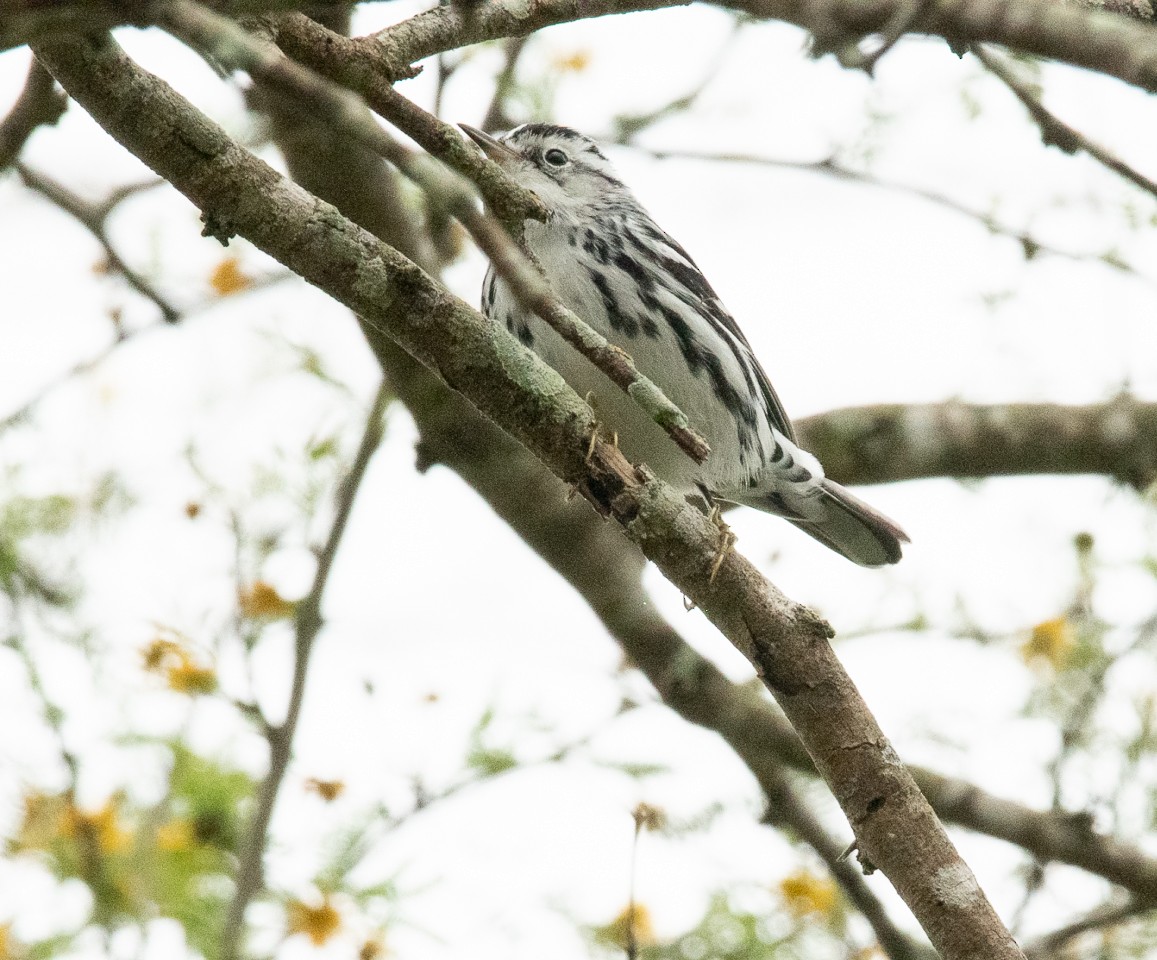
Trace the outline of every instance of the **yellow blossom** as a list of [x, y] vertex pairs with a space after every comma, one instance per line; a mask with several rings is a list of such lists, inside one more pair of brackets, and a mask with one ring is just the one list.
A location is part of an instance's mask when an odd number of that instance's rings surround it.
[[283, 598], [272, 584], [262, 580], [258, 580], [239, 591], [238, 602], [242, 616], [253, 619], [281, 619], [291, 617], [295, 610], [295, 604]]
[[184, 655], [183, 648], [179, 642], [164, 636], [157, 636], [146, 645], [141, 651], [144, 669], [150, 672], [161, 672]]
[[835, 884], [830, 877], [820, 877], [805, 869], [801, 869], [785, 877], [779, 884], [779, 892], [788, 911], [798, 919], [814, 914], [829, 916], [837, 904], [837, 892]]
[[311, 777], [305, 781], [305, 786], [308, 791], [315, 793], [328, 803], [337, 799], [345, 791], [345, 783], [340, 780], [323, 780]]
[[633, 942], [636, 946], [653, 945], [656, 939], [649, 910], [641, 904], [631, 904], [626, 907], [607, 925], [594, 931], [599, 940], [625, 950]]
[[1063, 667], [1076, 642], [1075, 632], [1072, 625], [1066, 617], [1062, 616], [1039, 623], [1033, 627], [1030, 636], [1021, 647], [1020, 653], [1027, 664], [1036, 661], [1045, 661], [1058, 670]]
[[554, 68], [561, 72], [567, 72], [580, 73], [587, 69], [592, 59], [588, 50], [577, 50], [572, 53], [554, 58], [553, 64]]
[[99, 809], [92, 812], [84, 811], [72, 805], [68, 809], [62, 831], [65, 835], [82, 839], [88, 837], [93, 839], [102, 853], [117, 853], [125, 850], [131, 845], [132, 835], [121, 823], [119, 814], [120, 798], [114, 795]]
[[644, 802], [640, 802], [633, 811], [632, 815], [635, 821], [637, 830], [645, 829], [652, 832], [662, 830], [668, 820], [665, 811]]
[[12, 932], [12, 923], [2, 923], [0, 927], [0, 960], [18, 960], [27, 956], [27, 951], [24, 946], [15, 936]]
[[176, 692], [192, 696], [204, 695], [214, 692], [217, 687], [217, 678], [215, 670], [211, 667], [198, 664], [186, 653], [178, 662], [169, 667], [166, 673], [166, 681], [169, 688]]
[[252, 286], [253, 281], [241, 271], [238, 258], [230, 257], [221, 261], [214, 269], [210, 275], [209, 281], [212, 288], [217, 295], [223, 297], [242, 291]]
[[384, 933], [379, 931], [367, 939], [360, 948], [358, 954], [358, 960], [379, 960], [386, 955], [386, 950], [384, 937]]
[[169, 852], [182, 852], [190, 849], [196, 844], [196, 834], [192, 823], [187, 818], [179, 817], [162, 824], [157, 830], [156, 842], [159, 849]]
[[48, 795], [35, 790], [25, 794], [23, 801], [24, 811], [20, 826], [8, 846], [8, 851], [14, 854], [30, 851], [42, 851], [48, 849], [51, 844], [66, 833], [70, 804], [64, 795]]
[[147, 671], [164, 675], [169, 689], [192, 696], [210, 693], [216, 689], [217, 681], [215, 670], [212, 666], [198, 662], [190, 648], [190, 642], [177, 631], [164, 627], [158, 629], [158, 634], [142, 651], [143, 666]]
[[299, 900], [291, 900], [287, 905], [287, 935], [305, 934], [315, 946], [322, 946], [337, 932], [341, 924], [340, 914], [326, 895], [320, 905], [312, 906]]

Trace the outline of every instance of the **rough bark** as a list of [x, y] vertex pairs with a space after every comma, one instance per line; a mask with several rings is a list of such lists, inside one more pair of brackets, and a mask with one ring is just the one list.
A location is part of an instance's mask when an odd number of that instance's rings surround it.
[[882, 405], [831, 411], [795, 423], [805, 447], [816, 454], [832, 477], [845, 484], [868, 484], [932, 477], [977, 478], [1033, 474], [1103, 474], [1142, 490], [1157, 479], [1157, 406], [1123, 394], [1106, 403], [1077, 406], [1053, 404], [1013, 404], [975, 405], [956, 401], [919, 405]]

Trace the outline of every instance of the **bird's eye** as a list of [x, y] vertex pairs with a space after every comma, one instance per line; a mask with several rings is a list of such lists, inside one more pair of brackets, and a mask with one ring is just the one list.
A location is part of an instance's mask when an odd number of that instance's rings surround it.
[[560, 167], [564, 165], [568, 162], [568, 157], [561, 149], [553, 148], [546, 151], [543, 156], [545, 161], [550, 165], [556, 167]]

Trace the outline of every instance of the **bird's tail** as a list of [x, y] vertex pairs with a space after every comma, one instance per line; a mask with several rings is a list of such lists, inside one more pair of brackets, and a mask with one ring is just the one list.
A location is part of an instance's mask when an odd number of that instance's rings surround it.
[[908, 536], [896, 523], [856, 497], [842, 486], [827, 478], [822, 478], [819, 483], [819, 502], [813, 504], [808, 517], [786, 515], [787, 519], [806, 533], [851, 561], [867, 568], [897, 563], [902, 555], [901, 543], [909, 542]]

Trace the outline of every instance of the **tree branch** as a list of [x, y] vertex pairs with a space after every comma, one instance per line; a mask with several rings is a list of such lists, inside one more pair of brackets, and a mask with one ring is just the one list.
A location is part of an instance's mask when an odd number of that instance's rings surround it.
[[119, 255], [108, 236], [107, 221], [117, 205], [133, 193], [150, 188], [156, 184], [140, 185], [127, 194], [124, 190], [117, 191], [101, 202], [94, 203], [85, 200], [47, 176], [19, 162], [16, 169], [24, 185], [34, 191], [71, 216], [86, 228], [102, 246], [109, 268], [119, 274], [135, 290], [158, 307], [165, 323], [174, 323], [180, 318], [180, 311], [172, 304], [144, 277], [131, 268]]
[[805, 447], [816, 454], [832, 477], [843, 483], [864, 484], [933, 477], [979, 478], [1023, 474], [1105, 474], [1142, 491], [1157, 479], [1157, 406], [1124, 394], [1106, 403], [1084, 406], [1045, 404], [971, 405], [956, 401], [922, 405], [883, 405], [836, 410], [796, 422]]
[[906, 770], [902, 766], [826, 642], [832, 630], [812, 612], [786, 598], [737, 552], [726, 555], [713, 581], [709, 576], [721, 545], [718, 529], [704, 516], [643, 469], [631, 467], [614, 445], [592, 440], [591, 412], [558, 375], [501, 329], [455, 299], [410, 262], [242, 150], [168, 86], [137, 67], [108, 39], [100, 43], [68, 41], [37, 46], [36, 52], [58, 80], [114, 136], [203, 209], [208, 233], [223, 239], [237, 232], [349, 306], [375, 334], [384, 332], [439, 374], [619, 524], [657, 566], [746, 655], [794, 724], [852, 824], [863, 856], [885, 872], [946, 960], [1023, 958]]
[[317, 567], [310, 591], [296, 606], [294, 664], [286, 716], [280, 724], [265, 723], [269, 752], [269, 768], [259, 790], [256, 806], [240, 848], [233, 896], [223, 925], [220, 957], [224, 960], [234, 960], [240, 953], [246, 911], [249, 904], [264, 888], [263, 861], [269, 825], [278, 794], [291, 758], [293, 741], [302, 708], [309, 660], [316, 638], [324, 624], [321, 607], [329, 576], [350, 516], [355, 498], [373, 455], [381, 444], [383, 432], [383, 415], [393, 393], [384, 380], [374, 397], [353, 462], [339, 484], [335, 498], [335, 515], [324, 544], [317, 553]]
[[1026, 948], [1025, 953], [1029, 960], [1056, 960], [1072, 956], [1071, 942], [1083, 934], [1094, 931], [1110, 929], [1141, 915], [1152, 911], [1156, 908], [1151, 901], [1132, 899], [1122, 903], [1109, 902], [1099, 907], [1075, 921], [1034, 940]]
[[[1043, 0], [979, 0], [963, 4], [952, 0], [927, 0], [910, 26], [911, 32], [944, 37], [956, 48], [976, 43], [991, 42], [1032, 54], [1100, 72], [1150, 91], [1157, 90], [1157, 34], [1147, 24], [1134, 22], [1116, 13], [1091, 10], [1078, 4]], [[721, 5], [764, 19], [782, 20], [809, 30], [815, 38], [817, 50], [839, 52], [855, 46], [862, 37], [886, 31], [908, 0], [721, 0]]]
[[[1103, 73], [1148, 90], [1157, 90], [1157, 36], [1146, 23], [1136, 22], [1120, 14], [1142, 15], [1144, 11], [1127, 1], [1101, 4], [1047, 0], [976, 0], [967, 4], [949, 0], [928, 0], [910, 26], [912, 32], [945, 37], [958, 47], [987, 41]], [[365, 44], [367, 58], [377, 59], [393, 79], [410, 75], [409, 65], [426, 57], [465, 45], [510, 36], [521, 36], [550, 25], [604, 15], [682, 5], [654, 0], [549, 0], [503, 1], [476, 7], [450, 4], [437, 7], [354, 43]], [[814, 34], [819, 51], [838, 51], [853, 47], [865, 36], [886, 31], [908, 4], [908, 0], [717, 0], [719, 5], [762, 19], [787, 21]]]
[[903, 932], [894, 924], [883, 905], [864, 880], [863, 873], [845, 854], [844, 846], [832, 838], [792, 781], [785, 767], [779, 765], [766, 767], [759, 782], [767, 800], [764, 822], [777, 827], [789, 829], [815, 850], [852, 905], [856, 907], [869, 923], [881, 948], [890, 960], [936, 960], [936, 952]]
[[31, 63], [24, 89], [9, 113], [0, 124], [0, 172], [13, 163], [36, 128], [43, 125], [54, 125], [67, 109], [68, 97], [56, 91], [55, 82], [50, 73], [34, 58]]
[[[691, 458], [701, 464], [709, 454], [709, 446], [662, 390], [638, 370], [629, 355], [590, 327], [554, 294], [540, 269], [524, 255], [499, 222], [479, 209], [474, 186], [442, 168], [427, 156], [409, 151], [363, 113], [360, 102], [348, 91], [282, 55], [274, 46], [255, 40], [236, 24], [187, 0], [171, 0], [165, 6], [161, 21], [169, 30], [223, 62], [247, 70], [252, 75], [292, 95], [321, 116], [328, 117], [342, 134], [378, 153], [424, 190], [431, 201], [460, 222], [509, 285], [522, 305], [540, 317], [632, 399]], [[436, 118], [414, 107], [429, 125], [442, 124]], [[526, 213], [518, 213], [519, 224]]]
[[1053, 145], [1070, 154], [1082, 151], [1129, 182], [1152, 195], [1157, 197], [1157, 182], [1145, 176], [1105, 148], [1089, 139], [1074, 128], [1063, 122], [1044, 106], [1040, 97], [1005, 59], [978, 44], [969, 48], [990, 73], [999, 79], [1025, 107], [1039, 128], [1043, 142], [1047, 145]]
[[[69, 33], [90, 34], [123, 25], [148, 25], [152, 18], [151, 7], [154, 0], [15, 0], [0, 0], [0, 51]], [[206, 0], [208, 5], [224, 13], [237, 16], [275, 11], [302, 10], [318, 13], [349, 9], [360, 0]]]

